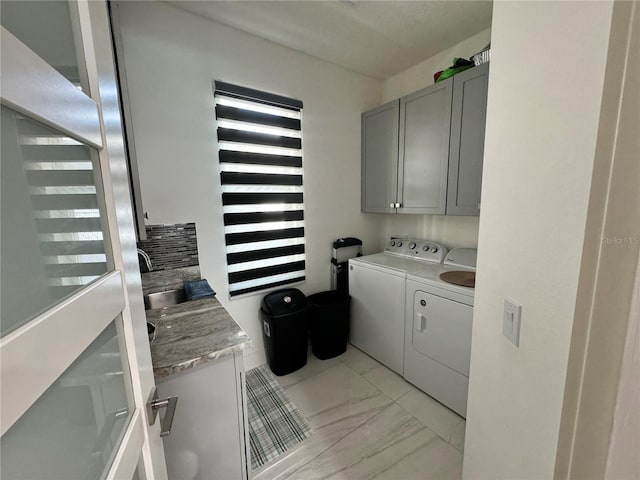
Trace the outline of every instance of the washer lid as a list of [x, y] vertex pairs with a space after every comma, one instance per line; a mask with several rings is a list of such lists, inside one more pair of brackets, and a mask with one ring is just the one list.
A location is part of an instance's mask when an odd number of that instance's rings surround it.
[[475, 270], [477, 257], [477, 249], [469, 248], [457, 248], [449, 251], [443, 263], [445, 266], [466, 268]]
[[411, 259], [393, 255], [381, 253], [378, 253], [349, 259], [349, 263], [355, 263], [366, 264], [371, 266], [383, 268], [396, 271], [402, 273], [404, 273], [411, 269], [417, 264], [423, 263]]

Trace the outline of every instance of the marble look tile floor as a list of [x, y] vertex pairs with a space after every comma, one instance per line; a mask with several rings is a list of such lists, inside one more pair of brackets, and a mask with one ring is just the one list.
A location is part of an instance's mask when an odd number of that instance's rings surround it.
[[349, 345], [346, 353], [336, 358], [323, 361], [317, 359], [310, 353], [307, 365], [302, 369], [289, 375], [277, 378], [289, 397], [312, 427], [313, 434], [296, 448], [254, 474], [254, 480], [359, 479], [421, 480], [432, 479], [460, 479], [462, 471], [462, 451], [464, 443], [465, 420], [404, 380], [399, 376], [356, 348]]

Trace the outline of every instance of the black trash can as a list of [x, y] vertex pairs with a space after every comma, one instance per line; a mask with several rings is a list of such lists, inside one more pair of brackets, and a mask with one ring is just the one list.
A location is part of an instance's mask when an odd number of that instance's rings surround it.
[[308, 324], [309, 302], [305, 296], [300, 290], [292, 288], [271, 292], [264, 297], [261, 303], [260, 316], [268, 365], [273, 373], [278, 376], [286, 375], [303, 367], [307, 362], [308, 336]]
[[335, 357], [345, 352], [349, 333], [350, 307], [350, 297], [348, 293], [334, 290], [314, 294], [308, 297], [311, 308], [310, 315], [311, 346], [313, 354], [319, 359], [327, 359]]

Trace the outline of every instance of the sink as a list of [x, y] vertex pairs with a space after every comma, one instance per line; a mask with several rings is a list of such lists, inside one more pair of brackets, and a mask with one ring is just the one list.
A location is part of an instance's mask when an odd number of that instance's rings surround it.
[[186, 295], [184, 289], [173, 289], [175, 290], [170, 290], [144, 295], [145, 310], [157, 309], [182, 303], [186, 300]]

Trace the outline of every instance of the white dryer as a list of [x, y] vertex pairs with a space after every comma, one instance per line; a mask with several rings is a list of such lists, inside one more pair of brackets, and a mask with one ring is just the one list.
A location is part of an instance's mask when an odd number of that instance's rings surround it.
[[474, 288], [450, 284], [439, 277], [442, 273], [450, 271], [475, 271], [477, 249], [454, 249], [449, 252], [442, 265], [425, 266], [421, 269], [407, 273], [406, 288], [406, 311], [405, 334], [404, 378], [459, 414], [466, 418], [467, 399], [474, 297]]
[[349, 291], [351, 299], [350, 343], [357, 347], [399, 374], [404, 375], [405, 314], [406, 278], [408, 273], [421, 270], [425, 264], [440, 265], [447, 251], [439, 244], [423, 240], [392, 237], [382, 253], [349, 259]]

